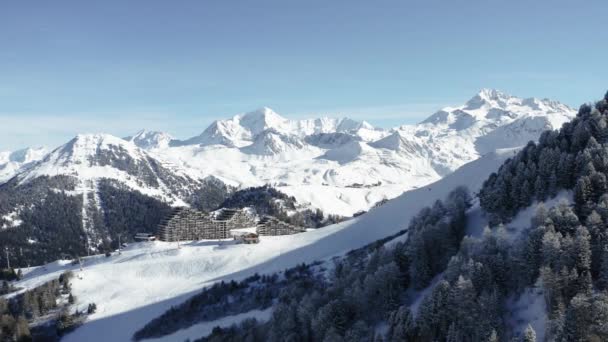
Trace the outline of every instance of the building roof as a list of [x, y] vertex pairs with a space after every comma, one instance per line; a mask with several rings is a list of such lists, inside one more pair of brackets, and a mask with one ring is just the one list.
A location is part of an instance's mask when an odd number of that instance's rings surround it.
[[256, 233], [257, 235], [256, 228], [257, 227], [248, 227], [246, 228], [233, 229], [229, 231], [232, 236], [240, 236], [252, 233]]

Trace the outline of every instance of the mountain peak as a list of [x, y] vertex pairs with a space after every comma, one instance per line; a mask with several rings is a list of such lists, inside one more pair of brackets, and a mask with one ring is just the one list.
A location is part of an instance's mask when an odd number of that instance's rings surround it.
[[471, 109], [476, 109], [480, 108], [484, 106], [489, 106], [502, 108], [506, 107], [509, 103], [514, 97], [501, 91], [495, 89], [483, 88], [465, 104], [466, 108]]
[[137, 133], [133, 136], [126, 137], [124, 140], [134, 143], [137, 146], [144, 149], [164, 148], [169, 147], [171, 143], [174, 139], [170, 134], [164, 132], [156, 131], [150, 131], [143, 129]]
[[117, 137], [106, 133], [82, 133], [76, 135], [68, 144], [72, 143], [76, 146], [82, 147], [96, 145], [121, 145], [130, 143], [122, 139]]
[[499, 90], [490, 88], [483, 88], [475, 95], [488, 100], [492, 100], [507, 99], [512, 97], [512, 96]]
[[288, 120], [278, 114], [271, 109], [267, 107], [263, 107], [251, 112], [246, 113], [238, 117], [241, 126], [246, 128], [251, 131], [252, 135], [256, 135], [269, 128], [279, 129], [283, 126], [285, 126]]
[[71, 140], [53, 151], [33, 167], [20, 175], [20, 184], [41, 176], [48, 176], [65, 175], [82, 179], [99, 179], [106, 178], [119, 180], [127, 183], [134, 188], [139, 188], [143, 184], [158, 188], [158, 176], [154, 172], [161, 164], [154, 160], [144, 151], [131, 142], [109, 134], [99, 133], [92, 134], [79, 134]]
[[121, 149], [133, 155], [140, 155], [141, 153], [138, 147], [133, 143], [109, 134], [101, 133], [89, 133], [85, 134], [79, 134], [67, 143], [49, 154], [49, 156], [54, 155], [60, 159], [69, 160], [85, 164], [97, 156], [104, 151], [119, 149]]

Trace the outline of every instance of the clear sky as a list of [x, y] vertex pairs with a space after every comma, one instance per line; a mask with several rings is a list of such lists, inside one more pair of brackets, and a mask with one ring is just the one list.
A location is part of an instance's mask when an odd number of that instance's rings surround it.
[[0, 1], [0, 150], [44, 144], [54, 147], [80, 132], [105, 132], [123, 136], [143, 128], [166, 131], [182, 139], [198, 134], [212, 121], [267, 105], [284, 116], [296, 118], [321, 114], [348, 116], [385, 127], [417, 122], [443, 106], [463, 103], [481, 88], [496, 88], [518, 96], [550, 97], [575, 106], [601, 97], [608, 88], [608, 26], [605, 19], [608, 1], [517, 0], [333, 1], [324, 0], [188, 1], [119, 0], [89, 1], [23, 1]]

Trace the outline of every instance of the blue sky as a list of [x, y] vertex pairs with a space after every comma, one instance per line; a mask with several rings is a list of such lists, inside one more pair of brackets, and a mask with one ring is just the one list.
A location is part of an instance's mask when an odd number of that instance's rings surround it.
[[123, 136], [143, 128], [166, 131], [182, 139], [198, 134], [212, 121], [266, 105], [287, 117], [303, 117], [323, 114], [364, 119], [376, 125], [387, 127], [419, 121], [444, 105], [461, 104], [482, 88], [497, 88], [518, 96], [550, 97], [574, 106], [601, 97], [608, 88], [606, 66], [608, 62], [608, 29], [602, 15], [608, 12], [607, 1], [500, 1], [496, 0], [404, 1], [304, 1], [288, 0], [266, 1], [54, 1], [6, 1], [0, 3], [0, 151], [31, 145], [58, 145], [80, 132], [105, 132]]

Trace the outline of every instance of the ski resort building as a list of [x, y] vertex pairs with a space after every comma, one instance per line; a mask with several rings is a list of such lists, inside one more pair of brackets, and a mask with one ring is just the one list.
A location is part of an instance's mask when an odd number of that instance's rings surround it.
[[162, 241], [176, 241], [191, 240], [214, 239], [226, 239], [238, 235], [242, 235], [238, 231], [255, 234], [248, 236], [246, 243], [257, 243], [258, 236], [289, 235], [306, 231], [302, 228], [289, 224], [271, 216], [265, 216], [256, 223], [252, 216], [245, 211], [240, 209], [224, 209], [211, 213], [204, 213], [200, 211], [188, 208], [181, 207], [173, 209], [171, 213], [164, 218], [159, 225], [157, 233], [157, 238]]
[[213, 213], [208, 214], [200, 211], [188, 208], [175, 208], [166, 218], [161, 221], [158, 230], [158, 240], [165, 241], [197, 240], [206, 239], [225, 239], [230, 237], [230, 230], [255, 226], [255, 221], [248, 215], [244, 211], [235, 209], [223, 209]]
[[289, 235], [294, 234], [300, 233], [305, 231], [305, 229], [290, 224], [282, 221], [274, 217], [270, 216], [265, 216], [257, 223], [257, 233], [261, 236]]

